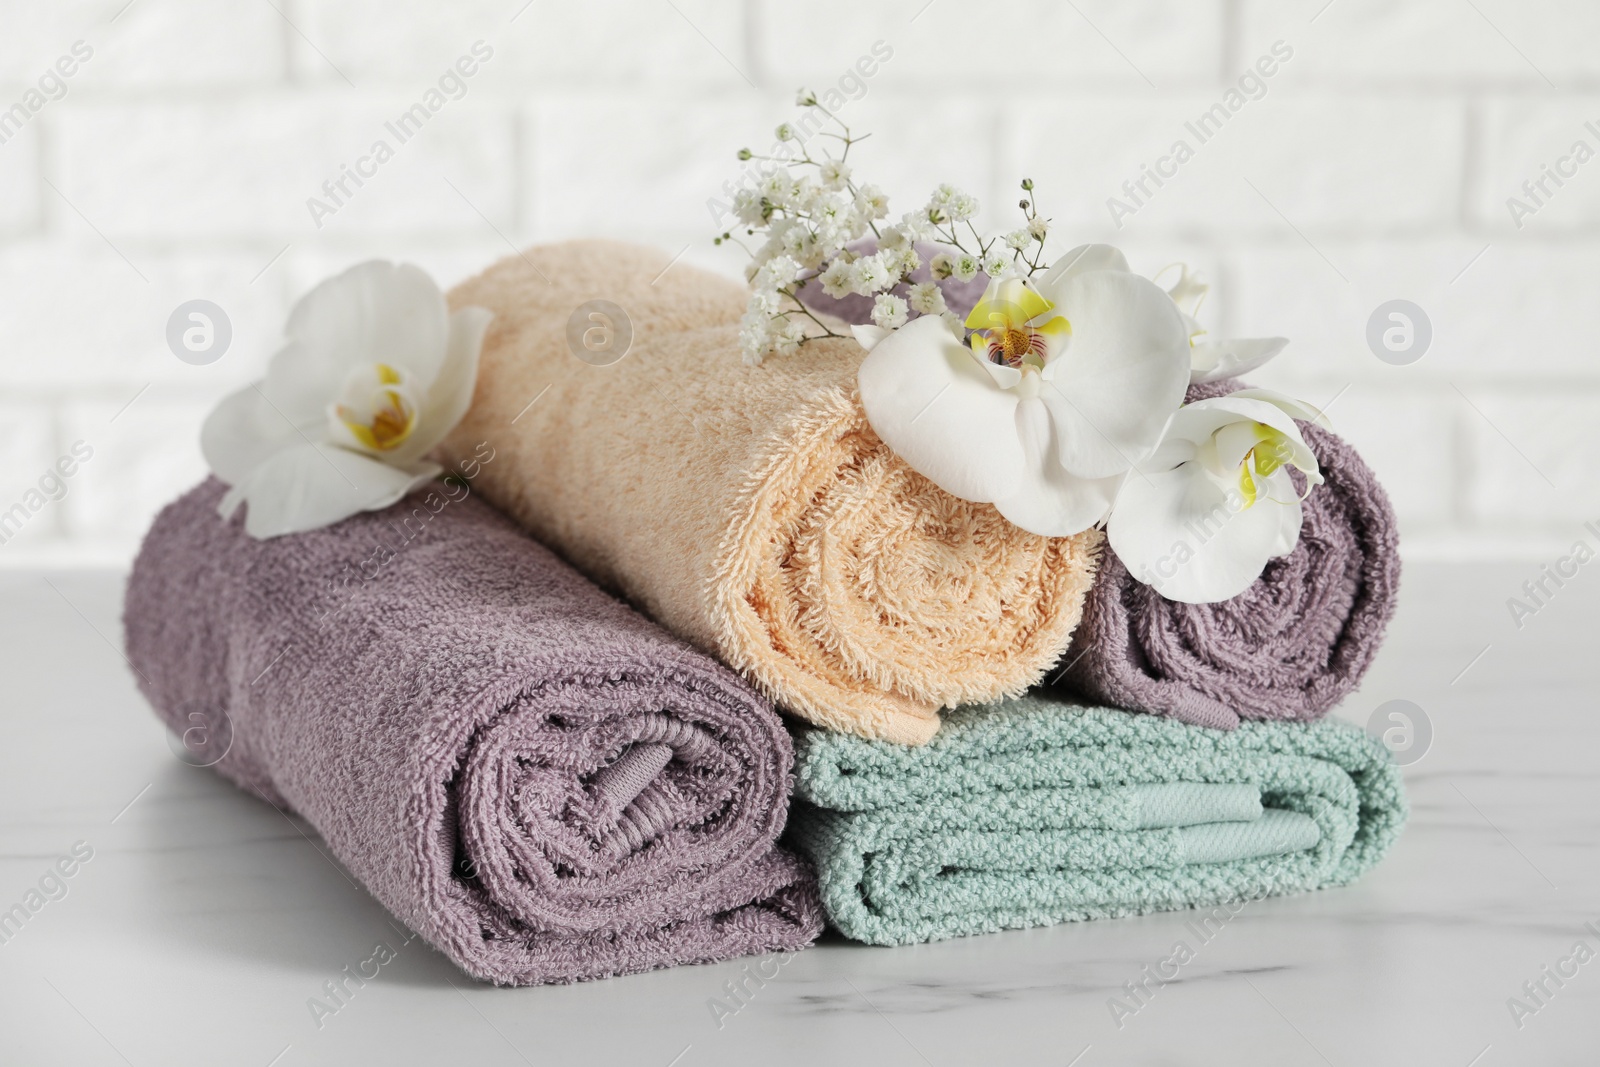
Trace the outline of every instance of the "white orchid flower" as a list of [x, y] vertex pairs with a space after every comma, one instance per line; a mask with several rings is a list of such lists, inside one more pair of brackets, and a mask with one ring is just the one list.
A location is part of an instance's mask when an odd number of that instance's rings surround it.
[[1316, 409], [1265, 390], [1246, 390], [1186, 405], [1176, 412], [1158, 450], [1125, 480], [1106, 528], [1110, 546], [1132, 575], [1168, 599], [1188, 603], [1208, 603], [1229, 599], [1245, 591], [1260, 575], [1270, 559], [1290, 553], [1296, 545], [1302, 521], [1301, 497], [1289, 473], [1290, 466], [1304, 472], [1308, 492], [1322, 481], [1317, 462], [1294, 420], [1321, 421]]
[[231, 487], [218, 508], [225, 519], [246, 503], [246, 532], [261, 539], [318, 528], [363, 511], [383, 508], [442, 473], [440, 465], [424, 459], [462, 418], [472, 399], [483, 338], [492, 313], [479, 307], [449, 312], [443, 294], [427, 274], [415, 266], [372, 261], [322, 282], [295, 305], [285, 327], [288, 342], [270, 361], [266, 378], [226, 397], [208, 417], [201, 432], [202, 451], [211, 470]]
[[1170, 298], [1154, 283], [1123, 270], [1105, 269], [1092, 257], [1048, 271], [1038, 286], [1019, 278], [993, 281], [966, 321], [970, 346], [944, 318], [926, 314], [893, 331], [858, 327], [855, 334], [870, 351], [858, 374], [866, 417], [882, 440], [914, 469], [959, 499], [992, 503], [1013, 524], [1043, 536], [1070, 536], [1104, 520], [1125, 472], [1153, 451], [1171, 414], [1179, 407], [1188, 382], [1190, 361], [1184, 322]]
[[[1178, 263], [1179, 278], [1167, 292], [1184, 316], [1189, 329], [1192, 358], [1191, 383], [1196, 384], [1236, 377], [1260, 367], [1273, 358], [1287, 345], [1288, 339], [1282, 337], [1222, 340], [1201, 340], [1207, 332], [1197, 319], [1199, 309], [1209, 291], [1209, 287], [1183, 263]], [[1158, 278], [1171, 267], [1157, 273]]]
[[[1203, 340], [1208, 331], [1196, 319], [1199, 309], [1209, 291], [1209, 286], [1183, 264], [1178, 262], [1179, 277], [1171, 287], [1165, 290], [1184, 318], [1191, 356], [1191, 384], [1216, 381], [1241, 375], [1261, 366], [1276, 356], [1289, 343], [1285, 337], [1255, 339]], [[1119, 249], [1106, 245], [1084, 245], [1069, 251], [1060, 262], [1060, 269], [1092, 269], [1130, 271], [1127, 261]], [[1167, 269], [1157, 273], [1157, 282]]]

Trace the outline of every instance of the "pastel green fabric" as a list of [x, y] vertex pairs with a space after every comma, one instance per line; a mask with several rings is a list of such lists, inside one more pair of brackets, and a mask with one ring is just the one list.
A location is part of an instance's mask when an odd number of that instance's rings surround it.
[[913, 748], [805, 727], [797, 736], [797, 787], [788, 838], [818, 869], [827, 918], [846, 936], [873, 944], [908, 944], [1004, 929], [1203, 906], [1347, 884], [1376, 864], [1398, 837], [1408, 812], [1400, 772], [1379, 740], [1336, 718], [1313, 723], [1246, 722], [1228, 733], [1158, 717], [1076, 705], [1035, 693], [1017, 700], [954, 710], [928, 746]]

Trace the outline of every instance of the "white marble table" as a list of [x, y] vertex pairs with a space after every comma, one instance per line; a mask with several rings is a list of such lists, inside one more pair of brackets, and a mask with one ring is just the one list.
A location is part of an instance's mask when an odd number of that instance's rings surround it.
[[[1373, 1065], [1591, 1065], [1600, 1061], [1600, 958], [1558, 985], [1544, 976], [1583, 940], [1600, 953], [1600, 862], [1600, 576], [1580, 574], [1518, 632], [1504, 604], [1535, 567], [1414, 567], [1389, 646], [1344, 715], [1363, 721], [1386, 699], [1415, 700], [1433, 723], [1432, 748], [1408, 770], [1414, 819], [1390, 859], [1353, 888], [1250, 904], [1119, 1030], [1107, 1000], [1186, 934], [1182, 913], [1066, 926], [899, 949], [867, 948], [834, 939], [796, 957], [719, 1027], [708, 1004], [746, 964], [693, 967], [570, 987], [504, 990], [476, 985], [418, 940], [318, 1028], [306, 1003], [343, 968], [398, 940], [385, 912], [322, 852], [314, 835], [210, 774], [175, 760], [118, 652], [118, 575], [0, 573], [0, 660], [6, 734], [0, 753], [0, 911], [38, 887], [59, 857], [93, 849], [51, 901], [0, 947], [0, 1065], [254, 1065], [414, 1063], [641, 1065], [785, 1064], [964, 1065], [978, 1064]], [[1551, 995], [1517, 1027], [1507, 1002], [1541, 977]]]

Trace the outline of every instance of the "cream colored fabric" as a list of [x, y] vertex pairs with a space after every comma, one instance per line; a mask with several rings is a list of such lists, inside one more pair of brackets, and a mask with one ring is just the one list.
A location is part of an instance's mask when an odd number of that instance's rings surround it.
[[[1092, 578], [1100, 535], [1047, 540], [1012, 527], [990, 507], [953, 499], [904, 465], [875, 437], [861, 410], [854, 383], [862, 352], [853, 340], [827, 341], [749, 368], [740, 361], [735, 335], [747, 295], [741, 285], [669, 260], [657, 250], [610, 242], [588, 241], [536, 247], [499, 263], [449, 294], [452, 308], [473, 304], [493, 310], [472, 410], [444, 446], [445, 460], [467, 459], [484, 440], [496, 450], [475, 481], [485, 495], [601, 584], [621, 593], [677, 634], [721, 656], [787, 710], [821, 726], [903, 743], [923, 744], [938, 730], [937, 708], [1014, 696], [1039, 679], [1066, 646]], [[567, 343], [568, 316], [588, 300], [609, 300], [624, 309], [635, 333], [627, 356], [607, 367], [577, 359]]]

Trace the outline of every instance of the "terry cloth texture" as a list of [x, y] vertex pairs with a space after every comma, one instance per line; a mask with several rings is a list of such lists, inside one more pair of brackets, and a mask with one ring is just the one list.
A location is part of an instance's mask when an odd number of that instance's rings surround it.
[[724, 667], [675, 640], [589, 583], [475, 497], [447, 498], [439, 487], [318, 531], [258, 542], [215, 513], [225, 487], [213, 478], [167, 507], [154, 522], [129, 577], [124, 620], [127, 652], [145, 694], [174, 733], [205, 727], [192, 741], [232, 735], [216, 770], [276, 806], [297, 811], [381, 903], [472, 975], [501, 984], [562, 982], [804, 946], [821, 930], [814, 878], [799, 859], [773, 845], [785, 819], [793, 751], [780, 720], [765, 700]]
[[[908, 468], [871, 432], [855, 390], [862, 351], [853, 339], [818, 342], [754, 368], [741, 362], [737, 338], [749, 291], [731, 281], [676, 263], [659, 251], [614, 242], [586, 241], [536, 247], [503, 261], [450, 293], [451, 306], [478, 305], [492, 310], [472, 408], [442, 449], [447, 460], [462, 458], [487, 439], [501, 457], [477, 480], [485, 495], [595, 580], [628, 598], [676, 634], [720, 656], [788, 710], [824, 727], [911, 744], [925, 743], [939, 726], [936, 708], [1020, 694], [1054, 664], [1078, 620], [1101, 536], [1045, 539], [1013, 527], [990, 506], [957, 501]], [[631, 347], [623, 357], [585, 350], [581, 334], [603, 343], [605, 326], [579, 307], [591, 299], [614, 302], [631, 325]]]
[[[1353, 447], [1328, 430], [1302, 422], [1299, 426], [1327, 481], [1306, 497], [1298, 545], [1287, 556], [1269, 561], [1261, 577], [1241, 595], [1221, 603], [1194, 605], [1164, 600], [1154, 588], [1136, 581], [1110, 551], [1106, 552], [1071, 646], [1064, 657], [1063, 689], [1087, 700], [1226, 729], [1245, 719], [1315, 720], [1357, 687], [1379, 649], [1398, 596], [1400, 569], [1396, 520], [1385, 492]], [[1191, 388], [1189, 401], [1225, 394], [1242, 386], [1235, 380]]]
[[1376, 864], [1396, 839], [1408, 813], [1400, 774], [1381, 742], [1337, 719], [1314, 724], [1249, 723], [1227, 733], [1115, 710], [1077, 706], [1041, 695], [954, 711], [931, 744], [915, 750], [807, 728], [796, 741], [797, 799], [785, 840], [814, 860], [829, 921], [848, 937], [875, 944], [907, 944], [1006, 929], [1219, 904], [1346, 884]]

